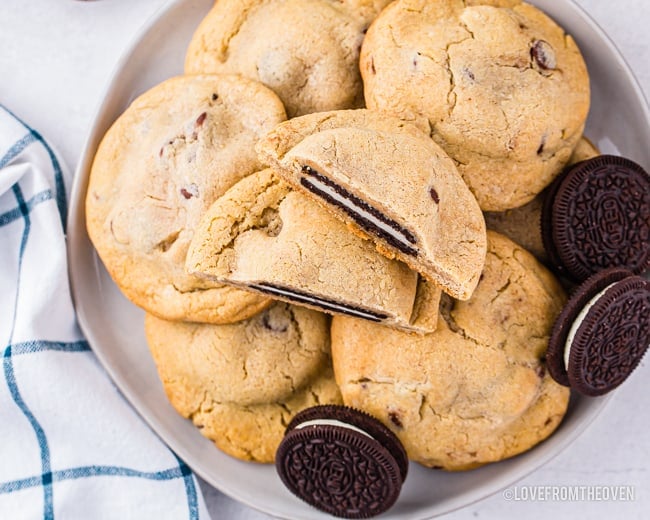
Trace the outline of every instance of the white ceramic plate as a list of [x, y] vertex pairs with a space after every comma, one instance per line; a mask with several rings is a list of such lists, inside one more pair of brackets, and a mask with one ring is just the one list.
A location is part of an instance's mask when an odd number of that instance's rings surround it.
[[[295, 498], [283, 487], [273, 467], [241, 462], [221, 453], [188, 421], [181, 418], [171, 407], [164, 394], [146, 344], [143, 329], [143, 312], [128, 302], [110, 279], [88, 239], [85, 228], [84, 202], [90, 165], [99, 141], [110, 125], [136, 96], [168, 77], [181, 73], [186, 46], [196, 26], [212, 4], [214, 0], [177, 0], [169, 3], [142, 31], [119, 65], [92, 126], [75, 178], [68, 224], [69, 263], [73, 294], [81, 326], [94, 351], [124, 395], [165, 442], [205, 480], [233, 498], [272, 515], [285, 518], [313, 519], [327, 517]], [[531, 0], [556, 20], [575, 38], [585, 57], [592, 81], [592, 107], [585, 134], [604, 152], [625, 155], [650, 170], [650, 119], [646, 102], [631, 72], [614, 46], [599, 27], [578, 7], [569, 0]], [[510, 485], [549, 460], [572, 442], [605, 406], [606, 398], [589, 399], [574, 396], [563, 424], [550, 439], [528, 452], [513, 459], [464, 473], [447, 473], [429, 470], [413, 463], [399, 500], [384, 518], [405, 519], [429, 518], [469, 504]]]

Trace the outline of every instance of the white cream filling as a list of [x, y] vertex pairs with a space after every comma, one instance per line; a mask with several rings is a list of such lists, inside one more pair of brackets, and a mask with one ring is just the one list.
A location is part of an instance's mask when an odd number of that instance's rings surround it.
[[369, 221], [374, 225], [394, 238], [399, 242], [410, 249], [413, 249], [413, 244], [406, 240], [403, 235], [395, 230], [384, 222], [362, 208], [355, 205], [341, 195], [330, 186], [324, 183], [319, 179], [315, 177], [302, 177], [318, 189], [326, 194], [344, 206], [352, 210], [360, 215], [365, 219]]
[[282, 289], [277, 287], [260, 284], [257, 287], [261, 287], [266, 291], [271, 292], [285, 297], [294, 301], [298, 300], [306, 303], [310, 303], [321, 308], [324, 307], [347, 314], [353, 314], [357, 316], [375, 321], [382, 321], [375, 315], [356, 308], [352, 308], [332, 302], [328, 300], [323, 300], [305, 295], [296, 293], [289, 290]]
[[315, 420], [306, 421], [296, 426], [296, 430], [304, 428], [309, 426], [324, 425], [330, 425], [344, 428], [358, 432], [374, 440], [376, 440], [373, 437], [363, 430], [357, 427], [341, 421], [333, 419], [313, 419]]
[[565, 370], [568, 371], [570, 354], [574, 338], [577, 333], [578, 329], [586, 317], [590, 310], [597, 302], [616, 282], [614, 282], [598, 293], [587, 302], [574, 320], [568, 333], [564, 348], [564, 362]]

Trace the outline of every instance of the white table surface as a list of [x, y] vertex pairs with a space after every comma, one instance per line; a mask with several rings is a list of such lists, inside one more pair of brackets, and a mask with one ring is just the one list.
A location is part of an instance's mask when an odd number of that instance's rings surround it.
[[[118, 58], [145, 20], [167, 0], [0, 0], [0, 101], [44, 135], [60, 152], [70, 167], [76, 166], [92, 117]], [[647, 359], [615, 394], [603, 413], [571, 447], [518, 484], [522, 486], [554, 485], [631, 486], [634, 491], [634, 501], [507, 501], [499, 494], [446, 516], [450, 520], [517, 518], [536, 519], [610, 518], [643, 519], [650, 517], [650, 412], [646, 400], [650, 394], [650, 369]], [[650, 93], [650, 0], [577, 0], [612, 38], [634, 71], [647, 97]], [[206, 484], [202, 483], [205, 498], [214, 519], [252, 520], [270, 517], [234, 502]]]

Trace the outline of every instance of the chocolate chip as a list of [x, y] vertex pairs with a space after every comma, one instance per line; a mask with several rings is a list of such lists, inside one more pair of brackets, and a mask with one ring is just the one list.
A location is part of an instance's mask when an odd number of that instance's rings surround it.
[[203, 112], [197, 119], [195, 123], [196, 126], [198, 127], [202, 126], [207, 116], [207, 112]]
[[437, 204], [440, 202], [440, 199], [438, 194], [436, 190], [435, 190], [432, 186], [429, 191], [429, 193], [434, 202]]
[[391, 422], [398, 428], [401, 429], [403, 428], [403, 424], [399, 415], [396, 411], [392, 411], [388, 412], [388, 417]]
[[418, 59], [421, 54], [418, 52], [416, 52], [413, 58], [412, 63], [414, 69], [417, 68], [418, 63]]
[[211, 99], [213, 100], [211, 101], [216, 101], [218, 98], [218, 94], [214, 93], [213, 92]]
[[199, 194], [198, 187], [195, 183], [193, 183], [186, 187], [180, 189], [180, 193], [185, 199], [189, 199], [193, 197], [198, 197]]
[[268, 312], [264, 312], [262, 320], [263, 326], [267, 329], [274, 332], [282, 333], [288, 331], [288, 324], [286, 320], [284, 321], [281, 319], [285, 316], [273, 316]]
[[540, 68], [544, 70], [555, 70], [557, 65], [555, 53], [552, 46], [547, 42], [543, 40], [536, 40], [530, 51], [531, 56]]
[[541, 143], [537, 150], [537, 155], [541, 155], [543, 153], [545, 144], [545, 136], [543, 136], [541, 142]]

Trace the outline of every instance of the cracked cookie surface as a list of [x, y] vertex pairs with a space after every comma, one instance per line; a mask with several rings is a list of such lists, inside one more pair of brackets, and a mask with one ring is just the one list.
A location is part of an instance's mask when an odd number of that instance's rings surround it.
[[358, 66], [359, 49], [369, 23], [389, 0], [218, 0], [196, 31], [187, 51], [185, 70], [188, 74], [215, 72], [237, 73], [264, 83], [277, 93], [285, 105], [289, 117], [328, 110], [359, 107], [363, 105], [363, 92]]
[[589, 81], [585, 63], [574, 40], [541, 11], [530, 5], [514, 0], [397, 0], [381, 12], [368, 31], [359, 57], [367, 107], [411, 120], [420, 119], [429, 124], [431, 136], [456, 161], [459, 171], [477, 198], [482, 210], [499, 211], [523, 205], [550, 183], [568, 160], [583, 131], [590, 100]]
[[186, 268], [190, 273], [271, 295], [276, 298], [327, 312], [353, 315], [418, 332], [432, 332], [435, 327], [440, 292], [401, 262], [389, 259], [377, 252], [372, 242], [364, 240], [349, 231], [344, 224], [300, 192], [294, 190], [269, 169], [251, 175], [240, 181], [210, 207], [198, 225], [187, 255]]
[[166, 394], [174, 408], [184, 417], [191, 419], [201, 432], [229, 454], [245, 460], [272, 462], [275, 450], [291, 417], [305, 407], [320, 403], [339, 403], [340, 395], [332, 375], [330, 351], [329, 318], [322, 313], [283, 303], [277, 302], [253, 317], [233, 324], [217, 325], [166, 321], [147, 314], [145, 320], [145, 330], [148, 344]]
[[[548, 256], [544, 246], [541, 234], [541, 219], [542, 209], [548, 190], [544, 189], [534, 199], [522, 206], [500, 212], [483, 212], [487, 228], [500, 233], [506, 236], [522, 246], [530, 252], [540, 261], [546, 265], [550, 265]], [[583, 136], [576, 146], [568, 162], [567, 167], [600, 154], [598, 150], [588, 139]]]
[[332, 324], [332, 351], [336, 378], [346, 405], [357, 407], [379, 418], [396, 433], [405, 446], [410, 459], [427, 466], [455, 470], [468, 469], [515, 455], [530, 448], [551, 434], [559, 424], [568, 406], [569, 390], [555, 383], [546, 370], [544, 358], [552, 325], [566, 299], [558, 280], [527, 252], [505, 237], [488, 231], [488, 253], [482, 277], [471, 299], [462, 303], [443, 295], [437, 328], [434, 333], [422, 336], [410, 335], [351, 318], [334, 317]]
[[440, 147], [414, 126], [395, 118], [360, 109], [308, 115], [292, 119], [278, 126], [259, 143], [260, 158], [296, 189], [301, 190], [360, 235], [371, 239], [381, 253], [405, 263], [444, 291], [462, 299], [467, 299], [476, 285], [485, 258], [485, 223], [478, 204], [458, 173], [454, 163]]
[[221, 75], [170, 78], [138, 97], [115, 122], [105, 135], [98, 149], [91, 169], [86, 205], [88, 233], [110, 275], [129, 299], [149, 312], [166, 319], [220, 323], [240, 320], [252, 315], [268, 304], [268, 300], [257, 295], [189, 276], [184, 271], [185, 255], [199, 218], [212, 202], [240, 179], [260, 168], [254, 148], [259, 138], [286, 118], [283, 106], [275, 94], [259, 83], [235, 76]]

